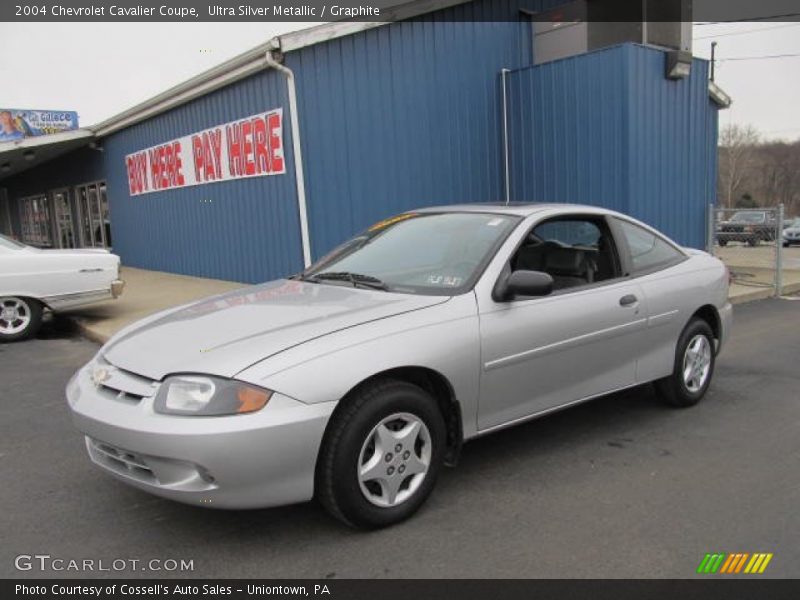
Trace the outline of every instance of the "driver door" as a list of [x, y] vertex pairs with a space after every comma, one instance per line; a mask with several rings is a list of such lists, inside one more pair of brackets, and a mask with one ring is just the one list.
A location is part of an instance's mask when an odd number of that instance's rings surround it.
[[[478, 303], [481, 337], [481, 373], [478, 430], [486, 430], [634, 384], [636, 380], [636, 363], [647, 315], [642, 291], [636, 283], [622, 276], [619, 255], [607, 223], [602, 216], [562, 216], [534, 226], [526, 239], [512, 256], [506, 268], [517, 268], [522, 250], [530, 240], [558, 249], [548, 260], [546, 247], [543, 259], [531, 258], [522, 268], [550, 272], [558, 284], [550, 295], [536, 298], [520, 298], [498, 302], [488, 293], [478, 293]], [[584, 258], [595, 266], [565, 268], [562, 256]], [[537, 255], [529, 250], [528, 257]]]

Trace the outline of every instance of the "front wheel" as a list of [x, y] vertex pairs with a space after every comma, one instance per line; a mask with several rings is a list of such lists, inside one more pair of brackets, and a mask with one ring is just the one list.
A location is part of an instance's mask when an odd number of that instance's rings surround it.
[[434, 398], [418, 386], [403, 381], [383, 380], [366, 386], [344, 401], [341, 412], [334, 415], [324, 438], [317, 469], [316, 493], [321, 503], [332, 515], [350, 525], [363, 528], [377, 528], [392, 525], [409, 517], [419, 509], [433, 489], [443, 461], [446, 436], [444, 421]]
[[43, 308], [40, 302], [30, 298], [7, 296], [0, 298], [0, 342], [11, 342], [25, 339], [35, 336], [41, 324]]
[[687, 325], [680, 337], [677, 346], [673, 374], [655, 382], [656, 390], [660, 398], [668, 404], [677, 407], [688, 407], [697, 404], [704, 396], [711, 382], [715, 364], [715, 349], [713, 333], [707, 322], [698, 318], [693, 318]]

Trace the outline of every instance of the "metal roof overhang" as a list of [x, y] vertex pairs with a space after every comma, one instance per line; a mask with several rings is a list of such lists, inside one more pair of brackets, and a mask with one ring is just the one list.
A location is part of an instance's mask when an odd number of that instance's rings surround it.
[[265, 56], [268, 51], [277, 51], [283, 53], [350, 35], [406, 19], [466, 3], [473, 0], [417, 0], [395, 6], [381, 9], [382, 22], [342, 21], [328, 23], [278, 36], [258, 46], [169, 89], [162, 93], [91, 127], [99, 138], [128, 127], [190, 101], [268, 67]]
[[16, 141], [0, 143], [0, 181], [49, 161], [65, 153], [90, 144], [95, 140], [95, 133], [86, 128], [38, 137], [31, 137]]

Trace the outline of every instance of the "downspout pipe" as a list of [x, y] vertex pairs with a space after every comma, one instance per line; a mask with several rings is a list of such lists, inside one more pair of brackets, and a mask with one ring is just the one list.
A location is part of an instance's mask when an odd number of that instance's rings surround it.
[[292, 70], [281, 63], [273, 52], [281, 56], [277, 51], [268, 50], [265, 55], [265, 59], [268, 66], [283, 74], [286, 78], [288, 91], [290, 118], [290, 124], [292, 136], [292, 143], [295, 165], [295, 174], [298, 208], [301, 233], [301, 241], [304, 269], [311, 265], [311, 255], [307, 205], [300, 132], [298, 114], [298, 107], [296, 91], [295, 76]]
[[501, 72], [502, 98], [502, 115], [503, 137], [504, 182], [504, 187], [505, 203], [507, 206], [510, 202], [510, 178], [509, 155], [508, 118], [508, 110], [507, 87], [506, 82], [507, 74], [511, 72], [509, 69], [503, 68]]

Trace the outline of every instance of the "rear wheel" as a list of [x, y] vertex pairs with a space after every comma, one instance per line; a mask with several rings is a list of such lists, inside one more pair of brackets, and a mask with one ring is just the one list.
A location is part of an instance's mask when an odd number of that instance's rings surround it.
[[699, 318], [693, 318], [688, 324], [680, 336], [677, 346], [673, 373], [669, 376], [655, 382], [656, 390], [660, 398], [668, 404], [677, 407], [688, 407], [697, 404], [705, 394], [710, 384], [713, 374], [715, 363], [715, 350], [713, 333], [707, 322]]
[[0, 298], [0, 342], [9, 342], [26, 339], [34, 336], [41, 325], [43, 308], [40, 302], [30, 298], [5, 296]]
[[377, 528], [392, 525], [409, 517], [422, 505], [434, 487], [444, 456], [446, 433], [444, 421], [435, 401], [427, 392], [410, 383], [393, 380], [383, 380], [368, 385], [346, 400], [342, 411], [335, 415], [323, 440], [317, 471], [317, 497], [329, 513], [350, 525], [365, 528]]

